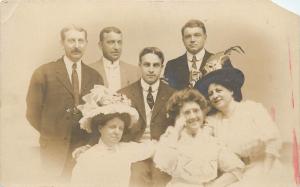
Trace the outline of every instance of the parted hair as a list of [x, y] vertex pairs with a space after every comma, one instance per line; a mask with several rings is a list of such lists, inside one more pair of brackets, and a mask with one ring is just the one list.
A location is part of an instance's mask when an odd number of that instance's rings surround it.
[[151, 54], [153, 54], [157, 55], [160, 59], [161, 60], [161, 64], [165, 63], [164, 62], [164, 55], [163, 53], [159, 48], [155, 47], [146, 47], [140, 52], [139, 57], [139, 61], [141, 64], [141, 60], [143, 56], [150, 53]]
[[183, 36], [184, 30], [188, 27], [192, 28], [194, 27], [198, 27], [202, 28], [202, 29], [205, 35], [206, 33], [206, 29], [204, 23], [199, 20], [193, 19], [190, 20], [186, 23], [185, 24], [182, 28], [181, 31], [182, 36]]
[[167, 113], [169, 118], [172, 123], [175, 123], [176, 117], [179, 116], [181, 108], [182, 108], [184, 104], [190, 102], [194, 102], [198, 104], [205, 115], [206, 115], [209, 110], [209, 106], [207, 101], [205, 97], [198, 91], [195, 89], [187, 88], [182, 90], [181, 90], [174, 93], [170, 98], [167, 103]]
[[[233, 81], [224, 80], [220, 79], [218, 80], [216, 79], [215, 81], [210, 84], [214, 83], [217, 84], [224, 86], [227, 89], [233, 92], [233, 96], [232, 94], [234, 100], [238, 102], [240, 102], [243, 98], [241, 91], [241, 87], [236, 85]], [[208, 98], [208, 94], [207, 92], [207, 96]]]
[[69, 25], [71, 26], [67, 26], [63, 28], [60, 32], [60, 36], [62, 41], [66, 40], [65, 39], [65, 33], [68, 32], [68, 31], [73, 29], [78, 31], [80, 32], [84, 32], [85, 34], [85, 38], [87, 41], [87, 31], [81, 27], [74, 25]]
[[127, 113], [112, 113], [110, 114], [99, 114], [93, 117], [91, 123], [91, 128], [93, 133], [98, 134], [99, 134], [98, 128], [100, 127], [98, 126], [102, 127], [106, 125], [108, 121], [113, 120], [111, 119], [117, 118], [123, 121], [124, 123], [124, 131], [128, 128], [131, 122], [131, 119], [129, 114]]
[[107, 33], [114, 32], [115, 33], [122, 34], [121, 30], [119, 28], [112, 26], [108, 27], [106, 27], [101, 30], [99, 36], [99, 40], [102, 41], [103, 41], [104, 37], [104, 34]]

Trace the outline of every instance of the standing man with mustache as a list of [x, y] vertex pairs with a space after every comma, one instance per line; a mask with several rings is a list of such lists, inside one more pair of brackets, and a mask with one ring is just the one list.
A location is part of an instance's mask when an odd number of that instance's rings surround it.
[[[207, 36], [205, 27], [204, 23], [199, 20], [190, 20], [182, 27], [181, 32], [182, 36], [182, 40], [187, 51], [186, 53], [179, 57], [174, 59], [167, 62], [164, 73], [164, 77], [171, 87], [176, 88], [174, 89], [180, 90], [189, 87], [193, 87], [197, 80], [198, 80], [202, 77], [205, 65], [207, 60], [212, 54], [204, 48]], [[230, 61], [225, 62], [225, 66], [231, 66]]]
[[81, 96], [85, 95], [93, 88], [95, 84], [103, 84], [103, 80], [99, 73], [82, 62], [82, 57], [85, 51], [87, 44], [87, 31], [80, 27], [72, 25], [61, 30], [61, 43], [64, 48], [65, 53], [62, 57], [55, 61], [42, 65], [33, 72], [26, 100], [27, 104], [26, 116], [30, 124], [39, 132], [40, 136], [39, 140], [41, 161], [43, 172], [43, 177], [47, 176], [48, 182], [56, 182], [63, 177], [67, 177], [70, 175], [72, 166], [71, 153], [77, 147], [86, 144], [89, 137], [85, 131], [80, 129], [78, 121], [82, 116], [80, 112], [76, 107], [82, 103]]
[[116, 91], [130, 84], [139, 79], [140, 76], [138, 68], [135, 66], [124, 62], [120, 60], [122, 49], [122, 33], [120, 29], [116, 27], [107, 27], [102, 29], [100, 33], [99, 40], [98, 44], [100, 49], [102, 50], [103, 56], [99, 61], [89, 65], [93, 68], [99, 72], [104, 78], [104, 85], [113, 91]]

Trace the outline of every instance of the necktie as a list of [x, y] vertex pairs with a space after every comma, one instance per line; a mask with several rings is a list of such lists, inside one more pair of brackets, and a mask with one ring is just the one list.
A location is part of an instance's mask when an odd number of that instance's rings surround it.
[[147, 102], [151, 110], [152, 110], [152, 109], [154, 105], [154, 99], [152, 93], [152, 89], [150, 85], [149, 87], [147, 97]]
[[73, 90], [74, 98], [74, 102], [75, 106], [79, 105], [79, 81], [77, 71], [76, 72], [77, 64], [75, 63], [73, 63], [72, 68], [72, 82]]
[[199, 76], [197, 72], [195, 75], [195, 70], [196, 72], [197, 70], [198, 72], [196, 63], [197, 59], [195, 55], [192, 57], [192, 70], [190, 72], [190, 80], [189, 87], [192, 88], [193, 88], [196, 82], [199, 78], [198, 78]]
[[195, 55], [192, 57], [192, 62], [191, 60], [192, 64], [192, 68], [196, 70], [197, 70], [197, 66], [196, 63], [197, 59]]

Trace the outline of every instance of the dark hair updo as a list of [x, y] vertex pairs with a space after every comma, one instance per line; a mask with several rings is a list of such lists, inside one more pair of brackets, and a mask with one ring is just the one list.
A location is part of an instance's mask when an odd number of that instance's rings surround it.
[[124, 131], [128, 128], [131, 122], [131, 119], [129, 114], [127, 113], [113, 113], [111, 114], [99, 114], [93, 117], [91, 121], [91, 128], [93, 133], [100, 134], [98, 128], [99, 130], [99, 126], [104, 127], [107, 123], [109, 121], [115, 118], [117, 118], [123, 121], [124, 123]]

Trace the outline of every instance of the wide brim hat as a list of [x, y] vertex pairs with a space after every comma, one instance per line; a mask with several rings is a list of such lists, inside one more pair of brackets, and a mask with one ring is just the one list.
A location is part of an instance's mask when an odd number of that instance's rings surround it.
[[102, 85], [95, 85], [88, 95], [83, 96], [83, 100], [85, 101], [85, 104], [76, 107], [82, 112], [83, 117], [79, 121], [81, 129], [85, 130], [89, 133], [92, 133], [92, 123], [91, 125], [92, 118], [100, 114], [105, 115], [109, 114], [122, 113], [126, 113], [130, 115], [131, 120], [131, 124], [135, 123], [139, 119], [139, 115], [136, 109], [131, 106], [131, 101], [124, 95], [117, 93], [113, 92], [107, 88]]
[[239, 90], [243, 86], [245, 79], [244, 75], [242, 71], [236, 68], [232, 67], [228, 67], [220, 69], [211, 72], [204, 76], [199, 80], [196, 83], [194, 87], [195, 88], [203, 94], [203, 95], [208, 96], [208, 88], [210, 84], [215, 83], [221, 84], [232, 85], [229, 87]]
[[240, 53], [244, 53], [243, 49], [239, 46], [235, 46], [223, 51], [219, 52], [211, 56], [207, 61], [204, 67], [204, 73], [202, 77], [196, 82], [194, 87], [204, 95], [207, 96], [208, 94], [208, 88], [210, 84], [215, 83], [228, 86], [232, 89], [239, 92], [244, 83], [245, 79], [244, 75], [242, 71], [238, 69], [233, 67], [232, 65], [229, 57], [232, 51], [234, 51]]

